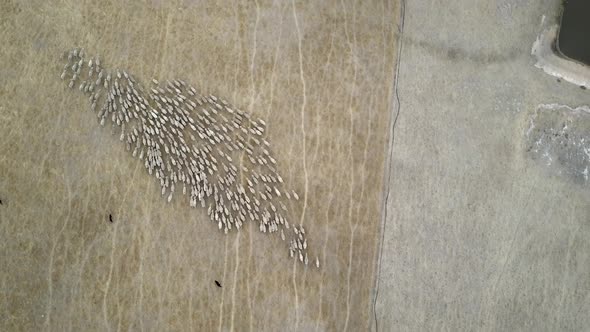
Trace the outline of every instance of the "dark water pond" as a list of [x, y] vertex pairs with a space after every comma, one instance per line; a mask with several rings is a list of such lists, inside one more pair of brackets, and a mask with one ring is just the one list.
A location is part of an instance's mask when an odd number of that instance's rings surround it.
[[565, 56], [577, 61], [590, 65], [590, 0], [565, 0], [561, 26], [558, 39], [558, 49]]

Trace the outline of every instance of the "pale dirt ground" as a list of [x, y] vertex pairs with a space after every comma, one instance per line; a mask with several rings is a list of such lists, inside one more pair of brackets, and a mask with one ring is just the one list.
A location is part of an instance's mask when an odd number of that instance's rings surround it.
[[[363, 331], [373, 324], [372, 306], [381, 217], [384, 167], [389, 130], [398, 10], [394, 1], [291, 2], [277, 1], [148, 1], [3, 1], [0, 5], [0, 195], [0, 313], [1, 331], [186, 330], [340, 330]], [[320, 270], [303, 267], [288, 260], [288, 251], [279, 238], [260, 234], [255, 227], [224, 236], [200, 209], [190, 209], [187, 202], [177, 199], [166, 205], [155, 181], [107, 128], [99, 126], [84, 97], [59, 80], [62, 52], [76, 46], [84, 47], [89, 55], [100, 54], [106, 67], [126, 69], [145, 84], [152, 77], [163, 79], [180, 78], [266, 120], [281, 172], [288, 184], [301, 193], [302, 199], [291, 206], [294, 218], [302, 221], [308, 231], [310, 246], [323, 262]], [[214, 280], [221, 281], [223, 288], [215, 287]], [[108, 214], [113, 214], [114, 223], [108, 223]]]
[[590, 179], [582, 176], [587, 166], [590, 170], [590, 113], [580, 111], [590, 105], [590, 92], [574, 85], [558, 81], [534, 66], [536, 59], [531, 54], [532, 45], [543, 30], [542, 22], [554, 25], [561, 0], [526, 1], [520, 0], [461, 0], [455, 1], [409, 0], [406, 7], [404, 31], [402, 40], [398, 84], [400, 104], [393, 148], [377, 312], [380, 330], [387, 331], [588, 331], [590, 324]]

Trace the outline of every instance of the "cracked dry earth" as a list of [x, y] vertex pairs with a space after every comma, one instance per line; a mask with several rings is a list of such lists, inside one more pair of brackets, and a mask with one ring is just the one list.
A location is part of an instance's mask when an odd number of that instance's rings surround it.
[[[0, 261], [1, 309], [0, 331], [35, 330], [367, 330], [372, 322], [372, 303], [380, 234], [383, 179], [390, 115], [398, 10], [393, 1], [370, 3], [350, 1], [317, 3], [283, 2], [149, 1], [145, 2], [7, 1], [0, 3], [0, 125]], [[225, 224], [213, 223], [196, 196], [182, 196], [182, 186], [177, 185], [174, 199], [167, 203], [171, 187], [163, 198], [160, 182], [126, 147], [108, 123], [102, 127], [97, 116], [102, 104], [91, 111], [88, 95], [68, 89], [68, 81], [59, 80], [64, 62], [59, 62], [60, 55], [74, 45], [83, 45], [89, 54], [100, 54], [102, 63], [131, 72], [138, 85], [149, 87], [153, 76], [163, 82], [181, 80], [194, 86], [202, 96], [213, 95], [244, 111], [244, 116], [264, 120], [264, 135], [272, 148], [277, 182], [286, 187], [280, 194], [297, 192], [299, 200], [283, 198], [285, 219], [305, 229], [306, 247], [313, 253], [307, 265], [291, 257], [279, 233], [263, 233], [259, 222], [246, 222], [225, 234]]]

